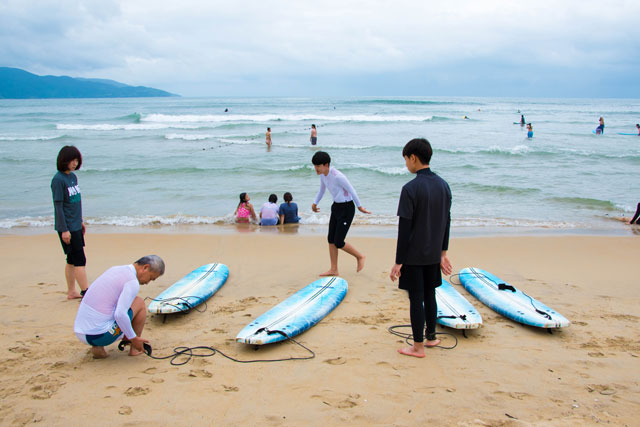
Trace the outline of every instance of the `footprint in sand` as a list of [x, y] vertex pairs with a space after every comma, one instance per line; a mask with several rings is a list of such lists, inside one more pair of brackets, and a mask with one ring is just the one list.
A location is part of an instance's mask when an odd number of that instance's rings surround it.
[[616, 390], [610, 386], [605, 384], [591, 384], [587, 386], [587, 390], [591, 393], [595, 391], [602, 395], [612, 395], [616, 394]]
[[42, 374], [38, 375], [30, 378], [26, 383], [31, 386], [29, 390], [31, 394], [31, 398], [37, 400], [43, 400], [51, 398], [64, 383], [56, 380], [53, 380], [47, 376]]
[[324, 360], [324, 364], [325, 363], [332, 365], [341, 365], [345, 364], [347, 360], [345, 358], [341, 357], [336, 357], [338, 358], [328, 359]]
[[360, 397], [360, 395], [355, 393], [344, 395], [336, 394], [312, 395], [312, 398], [321, 400], [325, 405], [341, 409], [347, 409], [352, 408], [359, 405], [357, 401]]
[[191, 370], [188, 375], [190, 377], [197, 377], [210, 378], [214, 375], [213, 374], [206, 370], [202, 369], [200, 370]]
[[606, 357], [604, 356], [606, 355], [601, 352], [590, 352], [589, 351], [588, 356], [593, 357], [601, 358], [602, 357]]
[[239, 390], [239, 388], [235, 386], [232, 386], [222, 385], [224, 389], [225, 392], [238, 392]]
[[140, 396], [148, 394], [151, 390], [147, 387], [141, 387], [138, 386], [134, 387], [129, 387], [124, 393], [125, 395], [130, 396]]
[[131, 407], [124, 405], [126, 406], [121, 406], [118, 412], [121, 415], [129, 415], [133, 412]]

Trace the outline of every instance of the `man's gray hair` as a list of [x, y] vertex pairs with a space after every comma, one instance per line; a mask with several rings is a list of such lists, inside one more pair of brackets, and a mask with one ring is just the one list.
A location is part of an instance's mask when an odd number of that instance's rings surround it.
[[163, 275], [165, 270], [165, 265], [163, 260], [159, 256], [155, 255], [149, 255], [142, 257], [134, 263], [141, 265], [150, 265], [150, 270], [154, 272], [159, 273], [159, 275]]

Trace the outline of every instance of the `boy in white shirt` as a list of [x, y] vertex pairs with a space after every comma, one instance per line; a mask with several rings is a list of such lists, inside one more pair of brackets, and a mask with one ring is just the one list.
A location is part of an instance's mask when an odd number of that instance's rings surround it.
[[353, 256], [357, 259], [357, 273], [363, 269], [366, 257], [359, 252], [351, 244], [344, 242], [355, 213], [355, 206], [360, 211], [367, 214], [371, 213], [362, 206], [355, 190], [346, 177], [337, 169], [330, 167], [331, 158], [327, 152], [319, 151], [313, 155], [312, 162], [321, 182], [320, 188], [312, 206], [313, 212], [319, 212], [318, 204], [328, 188], [334, 202], [331, 207], [331, 215], [329, 225], [328, 238], [331, 269], [319, 276], [338, 276], [338, 250], [341, 249]]

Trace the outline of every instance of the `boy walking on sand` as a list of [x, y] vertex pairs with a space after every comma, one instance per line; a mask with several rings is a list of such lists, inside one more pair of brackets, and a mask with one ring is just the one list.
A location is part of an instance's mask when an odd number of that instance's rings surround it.
[[362, 207], [355, 190], [343, 173], [330, 166], [331, 159], [328, 153], [318, 150], [311, 159], [316, 172], [320, 177], [320, 188], [311, 207], [314, 212], [319, 212], [317, 205], [328, 188], [333, 200], [329, 225], [328, 237], [330, 260], [330, 269], [319, 276], [338, 276], [338, 250], [341, 249], [353, 256], [357, 259], [357, 273], [363, 269], [366, 258], [350, 244], [344, 242], [355, 213], [355, 205], [362, 213], [371, 214], [368, 210]]
[[[396, 258], [390, 274], [390, 279], [394, 281], [399, 278], [399, 288], [408, 291], [410, 302], [410, 317], [414, 343], [412, 347], [402, 348], [397, 351], [402, 354], [421, 358], [425, 357], [425, 347], [436, 347], [440, 342], [436, 337], [437, 306], [435, 296], [435, 288], [441, 285], [442, 281], [441, 271], [447, 275], [451, 274], [452, 267], [447, 255], [449, 239], [450, 223], [451, 192], [447, 182], [431, 171], [429, 164], [432, 154], [432, 148], [425, 138], [410, 140], [405, 146], [402, 153], [408, 170], [417, 176], [402, 187], [397, 214], [399, 218]], [[426, 343], [423, 334], [426, 319]]]

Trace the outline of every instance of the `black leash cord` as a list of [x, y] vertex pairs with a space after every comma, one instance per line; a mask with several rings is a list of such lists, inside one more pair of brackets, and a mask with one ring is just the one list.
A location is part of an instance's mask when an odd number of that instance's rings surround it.
[[[146, 352], [144, 353], [149, 357], [156, 360], [163, 360], [170, 359], [170, 364], [174, 366], [180, 366], [185, 364], [195, 357], [209, 357], [213, 356], [217, 353], [230, 360], [237, 363], [259, 363], [279, 362], [297, 360], [307, 360], [315, 358], [315, 353], [310, 349], [304, 345], [283, 333], [278, 331], [274, 331], [282, 334], [290, 341], [301, 347], [311, 354], [310, 356], [302, 357], [294, 357], [278, 359], [266, 359], [244, 360], [237, 359], [226, 354], [214, 347], [208, 346], [202, 346], [188, 347], [182, 346], [173, 348], [173, 354], [158, 357]], [[184, 357], [184, 360], [179, 360], [180, 357]], [[202, 352], [198, 352], [198, 350], [202, 350]]]
[[[409, 341], [413, 339], [413, 335], [408, 333], [399, 332], [395, 329], [402, 328], [411, 328], [411, 325], [394, 325], [390, 327], [389, 326], [388, 330], [391, 334], [405, 339], [405, 340], [408, 345], [412, 345], [413, 344]], [[433, 346], [435, 347], [444, 349], [448, 350], [453, 349], [457, 347], [458, 341], [457, 337], [453, 334], [448, 332], [436, 332], [436, 335], [446, 335], [451, 336], [455, 341], [455, 345], [448, 347], [440, 345]]]

